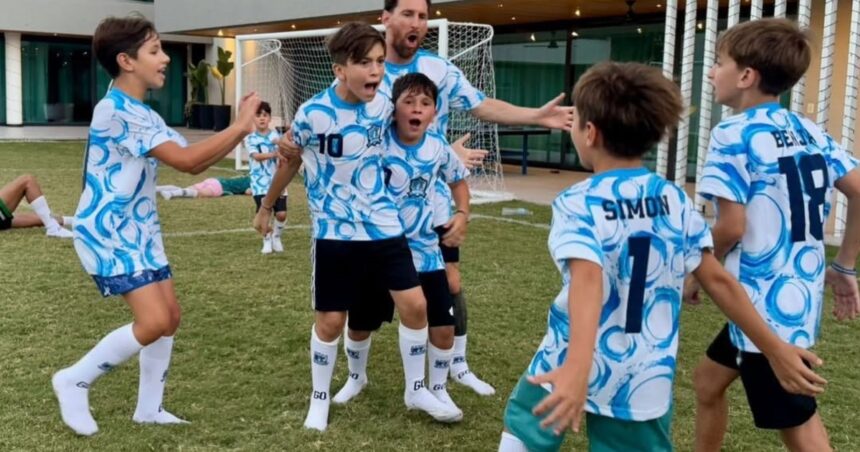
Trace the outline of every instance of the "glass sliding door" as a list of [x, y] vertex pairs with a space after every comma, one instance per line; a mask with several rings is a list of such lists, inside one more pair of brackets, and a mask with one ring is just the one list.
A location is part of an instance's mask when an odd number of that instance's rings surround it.
[[24, 38], [22, 44], [23, 119], [25, 124], [86, 124], [90, 120], [93, 106], [92, 97], [92, 60], [90, 46], [88, 42], [58, 42]]

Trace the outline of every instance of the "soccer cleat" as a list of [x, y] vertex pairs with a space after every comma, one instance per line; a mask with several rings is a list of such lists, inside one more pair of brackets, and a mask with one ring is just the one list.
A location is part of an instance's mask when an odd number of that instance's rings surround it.
[[280, 237], [272, 237], [271, 239], [271, 243], [272, 251], [276, 253], [282, 253], [284, 250]]
[[271, 237], [270, 236], [266, 236], [263, 240], [263, 246], [261, 250], [261, 253], [265, 255], [271, 254], [273, 252], [272, 241]]
[[463, 412], [455, 405], [449, 406], [439, 400], [425, 388], [421, 388], [416, 391], [406, 391], [404, 395], [404, 400], [405, 404], [409, 410], [419, 410], [427, 413], [437, 421], [445, 423], [452, 423], [461, 421], [463, 418]]
[[140, 424], [157, 424], [161, 425], [180, 424], [190, 424], [190, 422], [182, 419], [165, 410], [160, 406], [158, 412], [153, 415], [144, 415], [141, 413], [135, 412], [133, 416], [133, 421]]
[[62, 227], [55, 227], [57, 228], [50, 229], [46, 231], [46, 236], [50, 237], [63, 238], [73, 238], [74, 236], [72, 232]]
[[94, 435], [98, 430], [97, 424], [91, 414], [88, 402], [88, 391], [89, 385], [84, 382], [76, 382], [72, 380], [66, 375], [69, 372], [64, 368], [53, 375], [52, 380], [52, 386], [59, 403], [61, 416], [64, 423], [79, 435], [86, 436]]

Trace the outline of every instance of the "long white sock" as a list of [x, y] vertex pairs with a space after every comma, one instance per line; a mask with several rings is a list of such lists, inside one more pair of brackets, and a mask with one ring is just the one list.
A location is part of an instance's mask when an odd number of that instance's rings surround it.
[[330, 342], [324, 342], [317, 336], [314, 325], [312, 332], [310, 347], [313, 392], [311, 396], [309, 410], [304, 423], [305, 428], [324, 431], [327, 426], [330, 403], [329, 392], [337, 355], [337, 348], [339, 337]]
[[88, 402], [88, 389], [93, 382], [102, 375], [122, 363], [141, 350], [142, 346], [133, 335], [132, 324], [127, 324], [109, 333], [75, 364], [56, 373], [51, 381], [60, 405], [61, 415], [64, 422], [77, 433], [83, 435], [91, 435], [97, 432], [97, 426], [90, 412]]
[[186, 423], [162, 408], [163, 398], [174, 341], [173, 336], [164, 336], [141, 350], [139, 354], [140, 374], [139, 389], [137, 407], [133, 416], [134, 421], [140, 423], [150, 423], [165, 424]]
[[426, 354], [428, 333], [426, 327], [418, 330], [409, 328], [401, 323], [399, 326], [399, 346], [404, 369], [406, 392], [414, 392], [424, 388], [425, 364], [425, 358]]
[[281, 237], [283, 229], [284, 229], [287, 223], [286, 219], [282, 222], [276, 220], [274, 223], [273, 234], [274, 239], [278, 239]]
[[506, 432], [503, 432], [501, 438], [499, 446], [498, 452], [528, 452], [528, 450], [524, 443], [518, 438], [510, 433]]
[[60, 228], [59, 223], [52, 217], [50, 209], [44, 196], [41, 196], [29, 203], [31, 207], [40, 219], [47, 230], [52, 231]]
[[181, 190], [179, 189], [183, 188], [175, 185], [158, 185], [156, 188], [156, 192], [159, 193], [167, 191]]
[[453, 404], [447, 392], [447, 381], [451, 360], [454, 353], [454, 348], [445, 350], [435, 347], [432, 343], [428, 345], [429, 377], [429, 387], [431, 393], [444, 403], [448, 403]]
[[344, 404], [359, 394], [367, 383], [368, 380], [366, 370], [371, 344], [372, 336], [362, 341], [354, 341], [347, 335], [344, 340], [344, 347], [347, 357], [349, 372], [349, 377], [342, 389], [333, 397], [332, 402], [339, 404]]
[[174, 192], [174, 197], [178, 197], [195, 198], [199, 195], [197, 189], [191, 188], [185, 188]]
[[480, 395], [487, 396], [495, 394], [495, 390], [492, 386], [478, 378], [469, 368], [466, 357], [467, 334], [460, 336], [455, 336], [454, 343], [454, 352], [451, 367], [451, 376], [457, 382], [471, 388]]

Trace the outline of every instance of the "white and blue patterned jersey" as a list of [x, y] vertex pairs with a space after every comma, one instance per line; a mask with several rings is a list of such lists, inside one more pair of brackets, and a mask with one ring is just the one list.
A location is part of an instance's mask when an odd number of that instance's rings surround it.
[[[379, 89], [390, 97], [394, 82], [401, 76], [410, 73], [423, 73], [435, 83], [438, 89], [437, 110], [437, 115], [429, 130], [434, 131], [439, 135], [446, 136], [450, 111], [470, 111], [479, 106], [486, 98], [485, 94], [475, 88], [456, 65], [432, 52], [420, 49], [413, 58], [411, 62], [406, 64], [397, 64], [386, 61], [385, 76]], [[451, 215], [451, 193], [447, 184], [443, 182], [435, 185], [440, 194], [436, 199], [434, 225], [438, 226], [447, 223]], [[461, 135], [469, 131], [457, 131]]]
[[567, 357], [570, 337], [569, 301], [570, 284], [569, 261], [577, 258], [602, 266], [603, 301], [589, 381], [586, 412], [624, 420], [643, 421], [657, 418], [665, 414], [671, 405], [684, 277], [700, 265], [703, 249], [712, 247], [710, 230], [685, 193], [674, 185], [644, 168], [611, 170], [594, 176], [563, 191], [554, 201], [552, 225], [548, 242], [551, 255], [562, 275], [562, 287], [550, 308], [547, 332], [528, 369], [529, 375], [541, 375], [561, 367]]
[[89, 146], [87, 150], [84, 173], [84, 188], [75, 214], [74, 247], [85, 270], [91, 275], [104, 276], [128, 275], [147, 270], [156, 270], [168, 265], [161, 235], [161, 227], [156, 207], [156, 183], [158, 160], [147, 156], [152, 149], [168, 141], [175, 141], [181, 146], [187, 145], [184, 138], [166, 125], [163, 119], [148, 106], [114, 87], [95, 107], [89, 131]]
[[432, 132], [426, 132], [420, 143], [410, 146], [398, 141], [396, 129], [393, 125], [386, 135], [386, 153], [384, 163], [386, 171], [388, 188], [399, 210], [399, 214], [412, 255], [415, 268], [419, 273], [444, 270], [445, 266], [439, 245], [439, 236], [434, 230], [434, 197], [438, 195], [434, 187], [441, 175], [452, 184], [463, 179], [469, 174], [466, 168], [454, 154], [444, 137]]
[[[277, 168], [277, 159], [275, 158], [260, 161], [250, 158], [249, 164], [252, 195], [257, 196], [262, 195], [266, 195], [271, 184], [275, 172]], [[256, 153], [269, 153], [277, 151], [277, 142], [280, 138], [280, 134], [277, 131], [271, 130], [267, 133], [263, 134], [258, 131], [255, 131], [244, 138], [244, 145], [251, 157]]]
[[[746, 206], [746, 231], [738, 245], [727, 254], [725, 262], [727, 270], [739, 279], [757, 310], [773, 331], [785, 341], [804, 348], [812, 347], [818, 334], [823, 304], [825, 259], [824, 224], [830, 211], [832, 190], [835, 182], [857, 166], [857, 162], [811, 121], [774, 103], [767, 103], [721, 121], [712, 131], [707, 159], [697, 191], [707, 199], [720, 198]], [[747, 352], [760, 352], [735, 324], [730, 324], [730, 336], [734, 345]]]
[[369, 103], [348, 103], [338, 97], [333, 86], [307, 101], [298, 108], [292, 126], [295, 144], [303, 148], [304, 178], [312, 218], [314, 238], [321, 239], [357, 241], [379, 240], [401, 236], [403, 232], [396, 206], [385, 187], [382, 162], [384, 133], [390, 125], [393, 105], [388, 97], [378, 93]]

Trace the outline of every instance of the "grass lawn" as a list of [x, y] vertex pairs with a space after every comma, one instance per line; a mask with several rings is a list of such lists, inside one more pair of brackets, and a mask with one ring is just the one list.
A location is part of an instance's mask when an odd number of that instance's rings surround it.
[[[76, 361], [107, 332], [130, 321], [130, 314], [120, 298], [102, 299], [82, 269], [70, 241], [45, 238], [43, 229], [4, 231], [0, 237], [0, 450], [404, 450], [496, 450], [506, 398], [544, 335], [547, 310], [561, 283], [546, 248], [550, 208], [518, 202], [475, 207], [468, 243], [462, 250], [464, 288], [469, 302], [470, 363], [472, 370], [496, 387], [497, 395], [485, 398], [452, 384], [450, 393], [466, 414], [463, 423], [451, 426], [434, 423], [425, 415], [406, 411], [402, 399], [403, 382], [395, 326], [388, 326], [375, 336], [369, 367], [370, 383], [362, 395], [346, 406], [332, 406], [328, 431], [322, 435], [302, 429], [310, 391], [309, 338], [311, 324], [308, 210], [303, 187], [297, 183], [290, 187], [289, 224], [282, 255], [261, 256], [261, 240], [250, 229], [255, 206], [249, 196], [199, 200], [158, 200], [165, 241], [183, 311], [164, 406], [193, 424], [173, 427], [139, 426], [131, 422], [137, 394], [138, 362], [133, 359], [96, 383], [89, 398], [101, 432], [89, 439], [78, 438], [62, 424], [49, 380], [53, 372]], [[860, 366], [860, 323], [836, 323], [828, 299], [822, 337], [815, 350], [826, 362], [821, 374], [831, 382], [818, 403], [835, 448], [847, 451], [860, 450]], [[0, 143], [0, 186], [25, 171], [37, 176], [55, 213], [73, 214], [81, 188], [82, 143]], [[683, 309], [680, 354], [676, 381], [673, 435], [678, 451], [692, 450], [695, 405], [691, 371], [725, 320], [711, 304]], [[765, 451], [782, 449], [776, 433], [755, 430], [739, 383], [731, 391], [731, 416], [725, 451]], [[162, 166], [159, 183], [184, 186], [208, 176], [232, 175], [227, 165], [193, 177]], [[500, 221], [501, 206], [525, 206], [535, 213], [522, 224]], [[338, 390], [346, 378], [346, 360], [340, 356], [332, 388]], [[564, 450], [583, 450], [585, 443], [581, 437], [570, 437]]]

